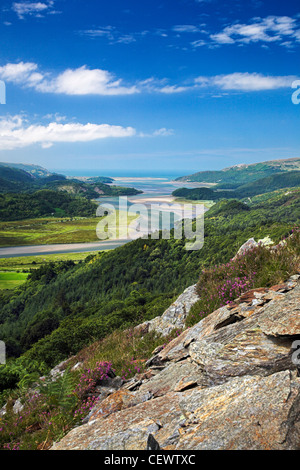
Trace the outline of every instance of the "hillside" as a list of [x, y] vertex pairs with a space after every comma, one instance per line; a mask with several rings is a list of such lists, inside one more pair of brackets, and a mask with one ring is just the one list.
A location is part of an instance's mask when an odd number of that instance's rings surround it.
[[203, 171], [190, 175], [177, 178], [176, 181], [196, 182], [205, 183], [213, 183], [217, 185], [219, 189], [234, 189], [238, 186], [249, 183], [258, 179], [273, 175], [274, 173], [278, 173], [296, 170], [300, 170], [300, 158], [294, 158], [290, 159], [276, 160], [253, 164], [242, 164], [234, 166], [218, 171]]
[[68, 178], [63, 175], [51, 173], [46, 170], [34, 165], [0, 163], [0, 193], [16, 193], [33, 192], [42, 189], [46, 189], [58, 191], [63, 191], [75, 195], [80, 195], [85, 198], [90, 199], [94, 199], [104, 196], [136, 195], [142, 192], [134, 188], [120, 187], [109, 184], [113, 180], [102, 176], [81, 179], [75, 178]]
[[82, 197], [60, 191], [47, 190], [43, 189], [32, 193], [18, 194], [14, 195], [12, 194], [0, 195], [0, 220], [5, 222], [23, 220], [31, 218], [46, 217], [56, 216], [57, 217], [94, 217], [96, 213], [97, 205], [89, 200]]
[[182, 188], [175, 190], [172, 194], [173, 196], [192, 200], [212, 200], [214, 201], [222, 199], [231, 199], [236, 198], [240, 199], [247, 198], [271, 192], [285, 188], [286, 189], [298, 187], [300, 186], [300, 171], [290, 171], [283, 173], [276, 173], [270, 176], [258, 179], [254, 181], [237, 187], [233, 190], [225, 190], [219, 189], [217, 185], [214, 189], [208, 188], [198, 188], [192, 189]]
[[11, 168], [0, 165], [0, 192], [19, 192], [30, 188], [34, 184], [34, 177], [28, 173], [22, 170], [18, 169]]
[[50, 176], [52, 173], [46, 169], [38, 165], [29, 164], [15, 163], [0, 162], [0, 166], [3, 166], [8, 167], [14, 169], [19, 169], [24, 171], [36, 178], [40, 178]]
[[269, 236], [276, 242], [300, 222], [300, 191], [290, 194], [277, 196], [275, 200], [260, 202], [244, 211], [244, 205], [237, 204], [233, 211], [232, 201], [218, 203], [205, 214], [205, 244], [202, 250], [190, 252], [185, 249], [185, 240], [136, 240], [114, 250], [90, 256], [86, 261], [75, 266], [62, 264], [57, 266], [47, 265], [33, 272], [28, 281], [19, 289], [10, 294], [2, 292], [2, 304], [0, 308], [0, 336], [7, 344], [8, 355], [16, 357], [25, 352], [28, 357], [34, 358], [53, 366], [55, 362], [77, 352], [91, 337], [103, 337], [117, 328], [151, 318], [163, 311], [169, 301], [182, 292], [184, 288], [196, 282], [201, 270], [210, 265], [229, 261], [243, 243], [251, 237], [263, 238]]
[[[107, 450], [145, 450], [151, 433], [162, 450], [249, 449], [298, 449], [300, 433], [297, 418], [299, 414], [299, 381], [292, 346], [294, 339], [299, 338], [300, 329], [298, 316], [299, 294], [300, 231], [294, 231], [290, 237], [269, 249], [262, 244], [254, 246], [248, 241], [228, 263], [210, 267], [201, 272], [197, 285], [190, 286], [174, 303], [169, 302], [163, 314], [132, 328], [116, 330], [104, 339], [94, 334], [90, 344], [76, 354], [58, 365], [47, 374], [39, 379], [39, 371], [46, 372], [38, 356], [24, 357], [0, 369], [1, 385], [12, 386], [14, 380], [19, 380], [19, 390], [2, 394], [6, 404], [1, 410], [0, 446], [4, 449]], [[188, 329], [184, 325], [190, 316], [196, 317]], [[204, 313], [203, 304], [205, 299], [212, 299]], [[207, 295], [200, 295], [204, 288]]]
[[82, 425], [76, 427], [51, 448], [55, 450], [146, 450], [150, 433], [162, 451], [239, 450], [299, 450], [300, 431], [298, 418], [300, 411], [300, 382], [296, 364], [292, 362], [293, 342], [300, 334], [300, 322], [297, 313], [300, 300], [300, 275], [296, 274], [279, 286], [273, 286], [269, 289], [257, 288], [238, 298], [235, 305], [223, 306], [180, 335], [164, 347], [157, 348], [147, 363], [146, 370], [137, 374], [128, 382], [109, 374], [107, 379], [99, 382], [97, 394], [98, 398]]

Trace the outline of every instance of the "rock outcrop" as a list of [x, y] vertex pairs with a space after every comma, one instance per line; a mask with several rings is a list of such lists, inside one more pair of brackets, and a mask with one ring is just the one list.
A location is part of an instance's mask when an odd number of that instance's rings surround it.
[[300, 275], [295, 275], [287, 282], [268, 289], [255, 289], [243, 295], [233, 303], [221, 308], [188, 329], [149, 359], [146, 371], [130, 380], [98, 402], [88, 418], [88, 422], [74, 429], [51, 448], [58, 450], [145, 450], [150, 433], [162, 450], [225, 450], [234, 449], [257, 450], [288, 450], [300, 448], [300, 381], [293, 347], [295, 340], [300, 339]]
[[177, 329], [181, 329], [184, 327], [186, 318], [190, 310], [193, 305], [199, 298], [195, 291], [196, 285], [194, 285], [189, 287], [180, 295], [176, 301], [172, 303], [170, 307], [161, 315], [136, 327], [137, 331], [141, 329], [145, 332], [150, 332], [154, 330], [163, 336], [166, 336], [170, 334], [172, 330]]

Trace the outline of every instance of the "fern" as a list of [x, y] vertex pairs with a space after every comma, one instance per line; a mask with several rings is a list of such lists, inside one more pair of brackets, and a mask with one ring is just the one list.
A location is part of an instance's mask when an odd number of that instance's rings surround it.
[[54, 381], [50, 381], [45, 384], [40, 388], [40, 392], [46, 396], [48, 404], [55, 407], [60, 409], [60, 411], [65, 412], [70, 412], [75, 406], [77, 402], [77, 398], [74, 393], [75, 383], [74, 378], [69, 370], [66, 370], [63, 375]]

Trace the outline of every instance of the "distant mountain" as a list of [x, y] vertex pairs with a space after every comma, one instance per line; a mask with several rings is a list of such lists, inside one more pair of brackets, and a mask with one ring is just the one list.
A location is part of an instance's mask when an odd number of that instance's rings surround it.
[[24, 171], [28, 173], [37, 178], [41, 178], [50, 176], [52, 173], [46, 169], [40, 166], [36, 165], [30, 164], [12, 163], [0, 162], [0, 166], [4, 166], [6, 167], [19, 169]]
[[262, 178], [274, 175], [275, 173], [279, 173], [297, 170], [300, 170], [300, 158], [294, 158], [290, 159], [284, 159], [252, 164], [240, 164], [218, 171], [203, 171], [190, 175], [177, 178], [175, 181], [207, 183], [213, 183], [220, 189], [235, 189], [239, 186], [255, 181]]
[[[0, 193], [10, 193], [33, 192], [42, 189], [47, 189], [57, 191], [61, 191], [75, 195], [79, 195], [87, 199], [96, 199], [102, 196], [126, 196], [139, 194], [142, 192], [134, 188], [120, 187], [109, 184], [113, 181], [111, 178], [101, 177], [97, 177], [78, 179], [72, 179], [60, 174], [51, 173], [41, 167], [33, 165], [14, 164], [0, 163]], [[28, 168], [31, 171], [26, 171], [22, 168]], [[17, 169], [16, 165], [22, 167]]]

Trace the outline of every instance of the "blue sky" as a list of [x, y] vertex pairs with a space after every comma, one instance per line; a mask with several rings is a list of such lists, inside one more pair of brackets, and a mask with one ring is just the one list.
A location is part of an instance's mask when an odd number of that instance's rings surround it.
[[183, 174], [210, 169], [220, 169], [231, 165], [300, 156], [299, 126], [300, 122], [300, 107], [292, 103], [292, 83], [300, 78], [300, 1], [220, 0], [89, 0], [40, 0], [20, 1], [2, 0], [0, 15], [1, 50], [0, 61], [0, 79], [6, 84], [6, 104], [0, 104], [0, 161], [38, 164], [57, 171], [72, 170], [83, 173], [122, 174], [127, 172]]

